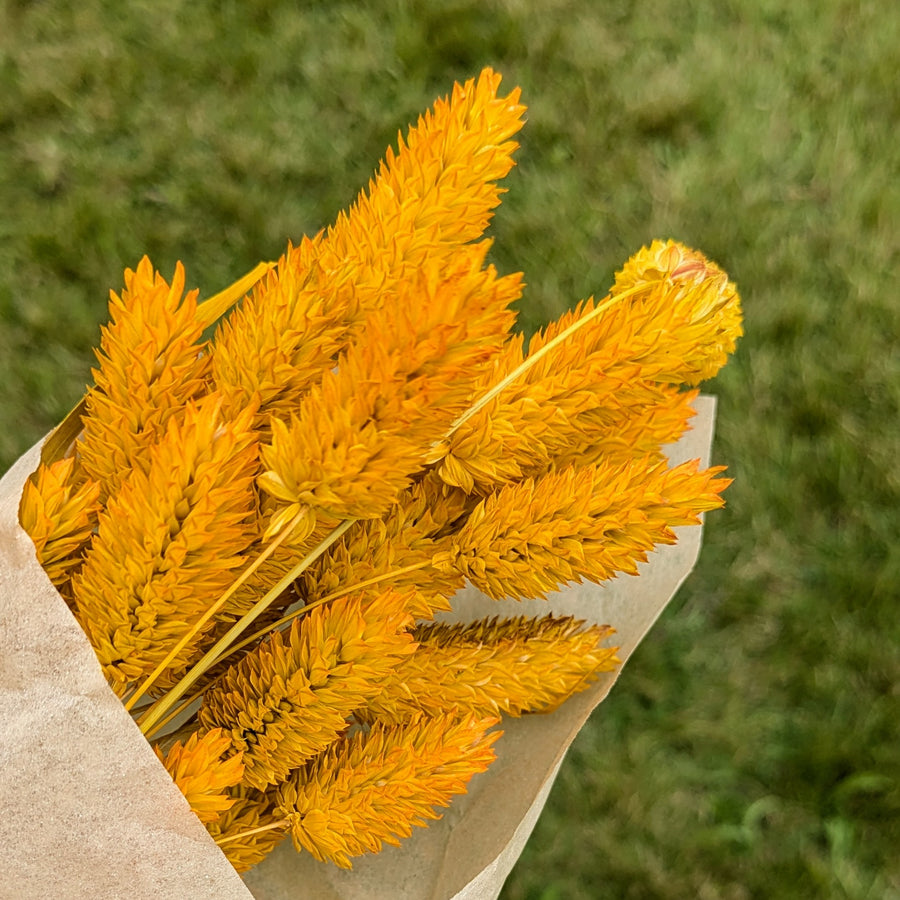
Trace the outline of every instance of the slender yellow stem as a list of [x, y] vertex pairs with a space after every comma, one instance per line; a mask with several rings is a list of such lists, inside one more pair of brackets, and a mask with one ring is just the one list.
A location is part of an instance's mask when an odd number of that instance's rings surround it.
[[[352, 592], [409, 572], [424, 568], [431, 563], [426, 561], [398, 569], [339, 590], [296, 610], [230, 647], [217, 659], [217, 665], [233, 654], [251, 645], [272, 632], [312, 609], [332, 601]], [[207, 684], [204, 688], [192, 694], [155, 725], [150, 731], [145, 733], [148, 738], [155, 737], [168, 724], [200, 698], [211, 685]], [[137, 718], [137, 725], [143, 726], [147, 714], [146, 710], [143, 716]]]
[[[147, 738], [155, 737], [161, 733], [170, 723], [191, 706], [194, 702], [201, 698], [204, 692], [205, 688], [196, 692], [183, 701], [172, 710], [160, 721], [156, 725], [152, 730], [146, 734]], [[142, 715], [137, 717], [136, 722], [140, 727], [150, 708], [149, 706], [143, 710]]]
[[185, 646], [197, 635], [202, 628], [215, 614], [219, 612], [233, 595], [247, 580], [272, 554], [292, 532], [301, 519], [306, 515], [306, 511], [302, 509], [289, 524], [241, 574], [217, 601], [206, 610], [137, 689], [125, 705], [127, 710], [131, 711], [138, 699], [145, 694], [157, 679], [168, 667]]
[[288, 820], [284, 819], [268, 825], [244, 831], [240, 833], [217, 838], [215, 844], [221, 845], [260, 833], [276, 829], [284, 829], [289, 825]]
[[236, 644], [220, 657], [220, 661], [271, 633], [312, 609], [359, 590], [426, 567], [430, 565], [430, 561], [424, 561], [383, 574], [343, 588], [307, 604], [284, 616]]
[[155, 703], [139, 727], [146, 736], [162, 718], [202, 675], [216, 664], [235, 639], [247, 629], [252, 623], [291, 583], [303, 571], [341, 537], [356, 520], [348, 519], [335, 528], [326, 538], [296, 565], [241, 618], [232, 627], [168, 693]]
[[449, 439], [458, 428], [490, 402], [507, 387], [562, 342], [614, 305], [635, 294], [646, 290], [648, 286], [662, 281], [663, 279], [644, 282], [613, 296], [609, 296], [589, 313], [576, 321], [533, 354], [525, 358], [522, 363], [479, 398], [474, 404], [455, 420], [446, 433], [444, 439]]

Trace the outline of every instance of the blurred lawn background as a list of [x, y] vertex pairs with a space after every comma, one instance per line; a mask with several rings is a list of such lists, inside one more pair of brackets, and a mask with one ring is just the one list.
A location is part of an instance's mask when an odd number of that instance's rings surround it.
[[900, 9], [894, 0], [693, 0], [448, 0], [300, 3], [229, 0], [90, 2], [3, 0], [0, 31], [0, 470], [66, 414], [84, 390], [109, 290], [145, 252], [166, 275], [183, 259], [190, 282], [208, 296], [300, 236], [325, 226], [353, 199], [394, 137], [440, 94], [489, 63], [504, 73], [506, 89], [521, 84], [530, 112], [508, 194], [492, 226], [498, 266], [527, 274], [521, 322], [530, 331], [589, 293], [603, 294], [626, 257], [654, 237], [674, 237], [707, 253], [737, 280], [745, 304], [747, 333], [735, 358], [708, 390], [720, 398], [715, 457], [734, 477], [726, 510], [709, 516], [701, 563], [571, 750], [543, 818], [503, 894], [505, 900], [602, 900], [606, 898], [900, 898], [900, 861], [898, 451], [900, 214]]

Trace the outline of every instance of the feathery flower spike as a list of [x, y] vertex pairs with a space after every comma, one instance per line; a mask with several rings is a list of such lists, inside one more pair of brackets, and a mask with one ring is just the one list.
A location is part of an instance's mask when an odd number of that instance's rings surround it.
[[183, 745], [179, 740], [164, 754], [158, 746], [153, 749], [201, 822], [206, 824], [214, 821], [234, 805], [236, 799], [229, 795], [228, 789], [240, 784], [244, 766], [240, 754], [222, 758], [230, 746], [230, 738], [219, 729], [214, 729], [203, 734], [194, 733]]
[[267, 413], [286, 419], [329, 361], [351, 342], [368, 312], [428, 260], [436, 266], [450, 262], [461, 245], [480, 238], [502, 193], [496, 184], [513, 167], [512, 154], [518, 145], [510, 139], [523, 124], [518, 89], [503, 98], [497, 95], [501, 76], [486, 68], [479, 78], [454, 87], [450, 100], [441, 100], [409, 132], [405, 144], [401, 137], [397, 154], [389, 149], [377, 175], [346, 215], [342, 213], [330, 229], [292, 248], [215, 336], [214, 381], [231, 409], [257, 404], [263, 426]]
[[306, 767], [298, 770], [276, 791], [275, 815], [287, 819], [295, 848], [308, 850], [318, 861], [330, 861], [343, 868], [351, 868], [351, 857], [380, 850], [384, 843], [399, 845], [399, 838], [408, 837], [413, 826], [426, 826], [426, 820], [439, 818], [433, 807], [448, 805], [453, 795], [464, 793], [472, 775], [484, 771], [496, 756], [490, 746], [500, 733], [486, 733], [498, 719], [448, 716], [422, 717], [400, 726], [375, 725], [372, 730], [341, 739]]
[[415, 590], [415, 597], [409, 611], [416, 619], [432, 617], [435, 611], [450, 608], [449, 600], [465, 583], [459, 572], [439, 570], [431, 563], [436, 553], [449, 548], [449, 528], [467, 512], [464, 495], [455, 494], [445, 498], [432, 496], [426, 484], [416, 484], [400, 495], [396, 504], [384, 518], [358, 521], [332, 549], [301, 576], [298, 589], [308, 602], [315, 602], [365, 581], [378, 579], [362, 596], [377, 595], [387, 586], [400, 591]]
[[427, 450], [468, 402], [479, 365], [496, 352], [513, 317], [507, 306], [521, 293], [521, 279], [517, 276], [498, 278], [493, 267], [482, 268], [487, 247], [484, 243], [459, 249], [456, 260], [438, 269], [431, 261], [400, 290], [384, 292], [381, 308], [368, 316], [365, 333], [306, 395], [289, 424], [273, 419], [271, 443], [262, 446], [265, 471], [257, 483], [282, 505], [266, 534], [272, 535], [304, 508], [308, 508], [310, 528], [319, 511], [337, 518], [380, 518], [423, 465]]
[[100, 483], [103, 498], [114, 495], [134, 465], [145, 465], [146, 451], [162, 437], [169, 419], [189, 402], [208, 392], [209, 357], [201, 338], [203, 327], [197, 318], [196, 289], [183, 296], [185, 276], [182, 264], [177, 264], [171, 286], [154, 270], [147, 256], [143, 258], [135, 271], [125, 269], [125, 288], [120, 296], [111, 292], [109, 305], [111, 324], [102, 329], [101, 347], [97, 354], [99, 368], [93, 370], [96, 387], [88, 392], [82, 435], [76, 446], [87, 475]]
[[[147, 470], [135, 468], [101, 515], [97, 534], [73, 583], [78, 617], [113, 688], [122, 695], [129, 684], [151, 673], [200, 616], [228, 588], [245, 560], [245, 552], [254, 539], [255, 500], [253, 477], [257, 463], [257, 445], [248, 414], [232, 422], [222, 424], [219, 399], [211, 394], [198, 404], [185, 407], [184, 420], [170, 418], [164, 438], [149, 451]], [[188, 666], [215, 623], [211, 622], [175, 658], [157, 684], [164, 688], [170, 686]]]
[[554, 709], [571, 695], [589, 686], [601, 672], [610, 671], [617, 666], [616, 648], [600, 646], [614, 631], [608, 626], [588, 626], [570, 617], [522, 617], [502, 619], [492, 618], [465, 624], [422, 624], [412, 633], [418, 645], [414, 654], [403, 660], [365, 710], [365, 718], [385, 722], [403, 722], [418, 713], [436, 715], [457, 708], [476, 715], [517, 715]]
[[[510, 342], [492, 372], [485, 370], [480, 387], [482, 392], [522, 367], [522, 373], [501, 393], [468, 418], [428, 456], [446, 483], [485, 495], [498, 485], [540, 474], [569, 454], [574, 446], [614, 441], [617, 428], [633, 431], [627, 422], [655, 417], [664, 443], [677, 439], [686, 412], [683, 399], [668, 386], [691, 385], [716, 373], [741, 333], [739, 295], [724, 273], [700, 254], [673, 242], [657, 242], [635, 255], [618, 275], [603, 313], [597, 316], [593, 299], [583, 303], [532, 339], [526, 356], [518, 339]], [[661, 420], [657, 412], [672, 404]], [[577, 327], [577, 331], [565, 339], [559, 338]]]
[[74, 571], [82, 563], [82, 551], [91, 539], [100, 509], [99, 496], [101, 486], [89, 479], [79, 480], [76, 459], [67, 457], [49, 465], [41, 464], [26, 482], [20, 503], [19, 518], [21, 525], [34, 542], [38, 560], [50, 579], [67, 601], [71, 601], [71, 590], [68, 583]]
[[198, 717], [203, 728], [224, 727], [229, 733], [233, 752], [243, 752], [244, 784], [261, 790], [286, 778], [289, 772], [332, 743], [345, 728], [347, 718], [370, 699], [399, 660], [415, 648], [407, 629], [412, 624], [403, 595], [385, 591], [378, 599], [362, 604], [359, 598], [342, 598], [325, 609], [319, 607], [294, 623], [286, 639], [277, 631], [228, 671], [206, 692]]
[[665, 463], [651, 458], [622, 464], [573, 467], [501, 488], [478, 505], [454, 537], [452, 551], [435, 556], [435, 563], [461, 571], [477, 588], [495, 599], [543, 597], [566, 583], [586, 579], [600, 583], [620, 572], [637, 575], [637, 565], [655, 545], [675, 543], [674, 526], [699, 523], [699, 513], [724, 505], [720, 495], [731, 480], [714, 477], [724, 470], [722, 466], [699, 471], [697, 459], [668, 469]]

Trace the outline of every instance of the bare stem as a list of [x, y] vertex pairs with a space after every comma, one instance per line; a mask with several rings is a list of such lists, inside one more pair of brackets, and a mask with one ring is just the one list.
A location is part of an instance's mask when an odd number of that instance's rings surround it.
[[386, 573], [335, 591], [328, 595], [305, 605], [291, 613], [284, 616], [236, 644], [220, 657], [220, 661], [271, 633], [312, 609], [359, 590], [413, 571], [419, 570], [430, 565], [430, 561], [424, 561]]
[[305, 511], [300, 511], [289, 524], [241, 574], [215, 603], [211, 605], [176, 644], [167, 655], [136, 690], [124, 707], [131, 712], [136, 703], [173, 661], [177, 655], [199, 632], [204, 625], [220, 610], [236, 591], [272, 554], [292, 532], [301, 519], [305, 515]]
[[348, 518], [338, 526], [299, 562], [240, 619], [223, 636], [166, 695], [156, 702], [140, 725], [142, 732], [146, 735], [150, 734], [155, 726], [162, 718], [202, 675], [216, 664], [235, 639], [247, 629], [252, 623], [291, 583], [303, 571], [328, 549], [357, 520]]
[[284, 829], [289, 825], [288, 820], [284, 819], [268, 825], [244, 831], [239, 833], [217, 838], [215, 844], [221, 845], [256, 834], [276, 829]]
[[663, 279], [644, 282], [613, 296], [609, 296], [589, 313], [576, 321], [533, 354], [526, 357], [523, 362], [480, 397], [475, 403], [455, 420], [444, 436], [444, 440], [448, 439], [469, 419], [489, 403], [508, 386], [517, 379], [563, 341], [614, 305], [646, 289], [649, 285], [662, 282]]

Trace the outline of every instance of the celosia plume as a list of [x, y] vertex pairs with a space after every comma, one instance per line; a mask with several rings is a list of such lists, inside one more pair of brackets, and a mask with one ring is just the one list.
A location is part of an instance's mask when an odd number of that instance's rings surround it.
[[[570, 457], [573, 445], [592, 446], [615, 440], [616, 430], [628, 429], [632, 417], [640, 423], [655, 417], [664, 443], [678, 439], [686, 409], [676, 392], [660, 390], [668, 385], [693, 384], [716, 373], [741, 332], [739, 297], [723, 272], [700, 254], [673, 242], [657, 242], [635, 255], [617, 276], [608, 307], [598, 316], [590, 299], [532, 338], [526, 357], [520, 340], [511, 341], [493, 369], [485, 371], [480, 388], [486, 390], [521, 367], [522, 373], [501, 393], [467, 419], [431, 451], [429, 460], [438, 464], [438, 473], [448, 484], [485, 494], [497, 486], [544, 472], [560, 458]], [[659, 413], [668, 403], [674, 404], [671, 413]], [[576, 326], [570, 337], [556, 341]]]
[[[245, 560], [245, 552], [254, 539], [255, 497], [252, 478], [257, 466], [257, 443], [247, 414], [232, 423], [221, 423], [218, 397], [211, 395], [197, 405], [186, 406], [183, 422], [171, 417], [163, 439], [149, 450], [147, 467], [135, 468], [100, 517], [98, 531], [73, 584], [79, 618], [112, 685], [122, 694], [133, 681], [148, 676], [212, 603], [227, 589]], [[158, 684], [168, 686], [186, 669], [197, 646], [214, 625], [213, 621], [175, 658]]]
[[308, 510], [307, 527], [311, 527], [320, 512], [338, 518], [379, 518], [423, 467], [427, 450], [466, 406], [472, 393], [479, 365], [496, 353], [513, 318], [508, 306], [520, 294], [520, 277], [498, 278], [493, 267], [482, 269], [486, 244], [460, 248], [454, 261], [441, 267], [429, 262], [400, 289], [383, 293], [381, 307], [368, 316], [365, 333], [341, 356], [336, 368], [324, 371], [321, 382], [309, 391], [288, 424], [273, 419], [271, 443], [262, 450], [266, 470], [259, 480], [260, 487], [283, 506], [274, 518], [269, 533], [274, 534], [300, 511]]
[[160, 439], [170, 418], [190, 400], [199, 398], [208, 391], [209, 356], [201, 340], [203, 326], [196, 316], [197, 290], [184, 295], [185, 273], [179, 262], [170, 285], [155, 271], [146, 255], [134, 270], [125, 269], [125, 287], [120, 296], [111, 291], [109, 308], [111, 324], [102, 329], [101, 346], [97, 354], [99, 368], [93, 370], [96, 387], [89, 390], [82, 435], [76, 446], [87, 475], [101, 484], [103, 498], [114, 495], [134, 465], [146, 466], [148, 449]]
[[417, 484], [401, 495], [389, 514], [383, 518], [357, 522], [337, 544], [300, 577], [300, 592], [311, 602], [323, 599], [334, 593], [370, 580], [379, 579], [370, 587], [357, 592], [363, 597], [376, 596], [388, 586], [395, 590], [415, 592], [409, 611], [416, 618], [430, 618], [436, 610], [449, 609], [449, 600], [464, 584], [463, 575], [454, 571], [440, 571], [432, 563], [435, 554], [449, 546], [449, 536], [440, 533], [464, 514], [463, 498], [455, 496], [442, 503], [429, 496], [425, 487]]
[[157, 755], [201, 822], [210, 823], [218, 819], [222, 813], [234, 806], [235, 800], [227, 791], [240, 783], [244, 768], [240, 754], [225, 757], [225, 753], [230, 747], [230, 738], [220, 729], [214, 729], [203, 734], [193, 733], [183, 745], [179, 740], [164, 754], [158, 746], [154, 748]]
[[438, 101], [399, 144], [399, 153], [389, 149], [378, 173], [347, 214], [341, 214], [329, 231], [288, 250], [278, 267], [216, 334], [215, 382], [232, 409], [257, 404], [261, 413], [286, 418], [322, 372], [324, 362], [337, 356], [363, 324], [364, 314], [380, 305], [385, 292], [395, 290], [427, 261], [435, 267], [450, 262], [461, 245], [480, 238], [502, 193], [495, 183], [510, 171], [515, 144], [510, 138], [521, 128], [524, 109], [518, 102], [519, 90], [498, 98], [500, 76], [486, 68], [478, 80], [455, 86], [450, 100]]
[[494, 718], [441, 716], [432, 718], [423, 717], [402, 725], [376, 727], [341, 739], [308, 766], [298, 770], [277, 790], [275, 814], [286, 819], [296, 848], [308, 850], [317, 860], [329, 860], [344, 868], [351, 868], [351, 857], [380, 850], [383, 843], [398, 845], [400, 838], [409, 836], [413, 826], [424, 826], [427, 819], [439, 818], [433, 808], [447, 805], [452, 797], [463, 792], [471, 776], [486, 769], [495, 756], [490, 746], [500, 733], [486, 731], [498, 721]]
[[38, 559], [50, 579], [64, 597], [71, 601], [71, 592], [68, 583], [75, 569], [81, 564], [83, 550], [91, 539], [101, 507], [99, 500], [100, 485], [89, 479], [79, 479], [76, 460], [70, 457], [61, 459], [49, 465], [41, 464], [35, 473], [26, 481], [20, 503], [19, 522], [34, 543]]
[[574, 465], [588, 465], [600, 463], [623, 463], [632, 459], [645, 457], [664, 458], [663, 447], [676, 442], [689, 427], [689, 420], [696, 414], [693, 405], [699, 394], [696, 390], [681, 390], [664, 385], [654, 385], [647, 395], [656, 397], [646, 403], [611, 409], [591, 409], [575, 416], [572, 421], [578, 435], [570, 446], [553, 457], [552, 467], [558, 470]]
[[244, 784], [261, 790], [286, 778], [289, 772], [332, 743], [346, 727], [346, 719], [373, 696], [400, 659], [415, 649], [407, 628], [412, 623], [403, 597], [389, 591], [363, 605], [358, 598], [341, 598], [326, 608], [317, 608], [293, 624], [286, 640], [278, 631], [224, 674], [205, 695], [198, 719], [204, 728], [224, 727], [230, 735], [233, 752], [243, 752]]
[[608, 626], [587, 626], [572, 618], [547, 616], [538, 618], [520, 617], [504, 619], [493, 618], [466, 624], [421, 624], [413, 633], [418, 645], [414, 654], [402, 661], [367, 707], [364, 717], [384, 722], [405, 722], [418, 713], [436, 715], [456, 709], [483, 716], [505, 713], [514, 716], [553, 709], [574, 693], [586, 688], [602, 672], [613, 670], [618, 662], [615, 648], [600, 646], [614, 631]]
[[655, 545], [675, 543], [672, 527], [698, 523], [701, 512], [723, 506], [720, 494], [731, 481], [717, 477], [723, 466], [699, 471], [697, 459], [671, 468], [653, 458], [616, 465], [573, 467], [502, 488], [477, 505], [464, 526], [455, 534], [451, 551], [434, 557], [436, 563], [462, 572], [479, 589], [495, 599], [541, 597], [567, 583], [584, 579], [600, 582], [620, 572], [637, 575], [637, 565]]
[[268, 536], [274, 535], [301, 512], [306, 513], [302, 528], [312, 530], [321, 513], [334, 518], [378, 518], [389, 508], [400, 491], [409, 485], [412, 475], [422, 467], [423, 447], [408, 438], [403, 429], [402, 373], [398, 372], [398, 359], [371, 345], [364, 353], [342, 358], [337, 368], [326, 373], [321, 384], [309, 392], [288, 425], [272, 418], [272, 441], [261, 448], [265, 472], [258, 479], [259, 486], [282, 505], [269, 525]]

